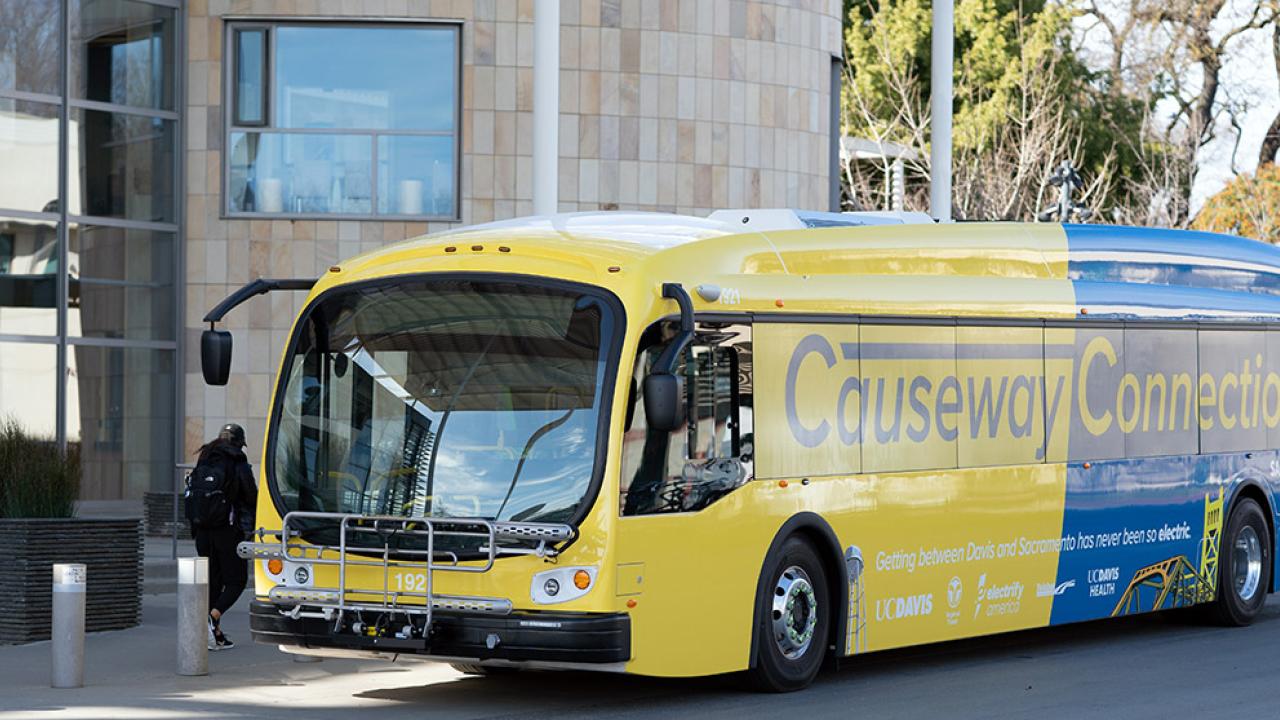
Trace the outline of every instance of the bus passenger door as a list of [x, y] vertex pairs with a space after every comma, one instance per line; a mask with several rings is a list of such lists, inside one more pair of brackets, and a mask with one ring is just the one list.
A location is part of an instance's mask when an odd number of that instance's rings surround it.
[[744, 670], [749, 656], [751, 617], [761, 557], [753, 549], [766, 547], [775, 528], [755, 511], [760, 488], [755, 479], [753, 353], [752, 326], [744, 323], [697, 323], [695, 337], [680, 359], [676, 370], [683, 382], [685, 421], [669, 432], [648, 427], [641, 390], [645, 377], [676, 328], [666, 321], [650, 327], [641, 339], [624, 420], [616, 543], [619, 600], [626, 602], [632, 623], [633, 672], [665, 676], [688, 676]]

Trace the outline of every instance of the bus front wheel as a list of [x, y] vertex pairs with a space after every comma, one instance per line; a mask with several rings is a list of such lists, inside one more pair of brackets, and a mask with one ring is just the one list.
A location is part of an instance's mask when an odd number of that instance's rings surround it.
[[1207, 608], [1210, 619], [1219, 624], [1230, 626], [1244, 626], [1250, 624], [1262, 609], [1269, 587], [1272, 562], [1270, 536], [1265, 516], [1259, 504], [1251, 498], [1242, 498], [1233, 506], [1220, 541], [1216, 600]]
[[748, 678], [756, 689], [772, 692], [788, 692], [804, 688], [812, 682], [822, 665], [830, 631], [830, 614], [827, 580], [818, 556], [812, 546], [802, 538], [793, 536], [787, 539], [767, 564], [756, 605], [755, 656]]

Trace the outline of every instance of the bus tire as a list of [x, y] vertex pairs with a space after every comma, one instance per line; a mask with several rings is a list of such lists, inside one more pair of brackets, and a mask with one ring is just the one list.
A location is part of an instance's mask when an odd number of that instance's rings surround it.
[[1217, 624], [1236, 627], [1249, 625], [1260, 612], [1265, 602], [1271, 578], [1272, 552], [1270, 536], [1265, 516], [1259, 504], [1251, 498], [1241, 498], [1233, 506], [1220, 542], [1216, 599], [1207, 608], [1209, 619]]
[[756, 604], [755, 621], [756, 644], [754, 661], [748, 673], [749, 684], [757, 690], [769, 692], [790, 692], [809, 686], [821, 668], [828, 643], [831, 613], [827, 582], [822, 563], [812, 545], [800, 537], [790, 536], [767, 563]]

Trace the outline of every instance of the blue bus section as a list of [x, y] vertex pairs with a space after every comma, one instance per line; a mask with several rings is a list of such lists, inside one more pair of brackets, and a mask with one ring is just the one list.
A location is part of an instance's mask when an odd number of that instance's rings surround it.
[[1280, 313], [1280, 248], [1253, 240], [1228, 235], [1157, 228], [1140, 228], [1100, 225], [1064, 225], [1068, 248], [1068, 276], [1073, 282], [1077, 303], [1094, 316], [1124, 318], [1178, 319], [1231, 318], [1246, 320], [1275, 320]]
[[1051, 625], [1187, 606], [1212, 601], [1216, 589], [1219, 557], [1231, 550], [1220, 544], [1233, 498], [1246, 483], [1258, 486], [1270, 501], [1275, 492], [1271, 479], [1280, 474], [1280, 452], [1261, 452], [1149, 458], [1069, 464], [1067, 474], [1062, 543], [1055, 586], [1037, 588], [1037, 594], [1054, 593]]

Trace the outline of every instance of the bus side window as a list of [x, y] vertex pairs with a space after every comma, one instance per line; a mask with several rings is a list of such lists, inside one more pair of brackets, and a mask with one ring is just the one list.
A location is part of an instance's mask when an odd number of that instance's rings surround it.
[[624, 432], [621, 498], [623, 515], [697, 511], [706, 507], [753, 478], [752, 373], [750, 327], [743, 325], [701, 327], [676, 368], [685, 381], [686, 423], [670, 432], [659, 432], [648, 429], [638, 388], [662, 349], [660, 342], [643, 349], [637, 359]]

